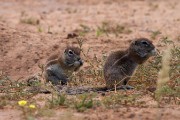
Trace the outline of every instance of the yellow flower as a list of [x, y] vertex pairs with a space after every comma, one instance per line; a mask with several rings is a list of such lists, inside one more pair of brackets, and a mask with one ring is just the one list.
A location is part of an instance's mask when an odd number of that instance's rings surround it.
[[19, 101], [18, 102], [19, 106], [25, 106], [27, 103], [27, 101], [23, 100]]
[[36, 106], [32, 104], [31, 105], [30, 103], [29, 108], [33, 109], [37, 107]]

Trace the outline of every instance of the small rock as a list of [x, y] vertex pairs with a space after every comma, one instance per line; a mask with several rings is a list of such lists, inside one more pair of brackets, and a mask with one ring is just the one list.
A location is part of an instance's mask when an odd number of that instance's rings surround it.
[[75, 33], [68, 33], [67, 38], [68, 39], [77, 37], [79, 36]]

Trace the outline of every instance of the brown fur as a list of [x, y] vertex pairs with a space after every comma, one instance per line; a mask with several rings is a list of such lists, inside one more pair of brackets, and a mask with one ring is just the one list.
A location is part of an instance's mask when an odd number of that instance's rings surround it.
[[[61, 57], [62, 53], [63, 55], [62, 50], [61, 52], [54, 54], [49, 57], [46, 62], [47, 63], [52, 60], [59, 59], [61, 59], [62, 55]], [[65, 50], [65, 51], [72, 50], [73, 50], [76, 55], [80, 55], [80, 51], [82, 51], [77, 47], [67, 46]]]
[[[80, 49], [78, 47], [74, 47], [68, 46], [62, 53], [62, 51], [49, 57], [46, 62], [45, 69], [45, 74], [44, 74], [46, 81], [56, 81], [52, 84], [58, 84], [57, 80], [58, 81], [64, 81], [64, 83], [65, 85], [68, 80], [68, 77], [75, 71], [79, 69], [82, 64], [83, 64], [80, 57]], [[73, 52], [73, 55], [67, 55], [69, 54], [69, 50]], [[75, 63], [76, 61], [76, 65]]]
[[154, 52], [154, 48], [155, 48], [151, 41], [145, 38], [140, 38], [136, 39], [131, 43], [129, 48], [127, 50], [123, 51], [117, 51], [110, 54], [105, 63], [104, 68], [104, 77], [106, 82], [106, 86], [109, 88], [113, 88], [115, 85], [116, 84], [118, 86], [126, 85], [136, 68], [138, 64], [142, 64], [143, 63], [151, 56], [152, 52]]

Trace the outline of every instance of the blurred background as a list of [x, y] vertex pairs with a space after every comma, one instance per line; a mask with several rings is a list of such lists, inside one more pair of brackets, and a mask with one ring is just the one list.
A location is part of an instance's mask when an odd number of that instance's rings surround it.
[[78, 44], [77, 40], [74, 38], [67, 39], [68, 34], [74, 33], [81, 37], [83, 41], [83, 50], [86, 52], [91, 49], [88, 55], [91, 59], [96, 55], [100, 60], [104, 52], [108, 54], [113, 50], [126, 48], [131, 40], [138, 37], [146, 37], [152, 40], [158, 48], [163, 48], [163, 45], [158, 45], [160, 41], [164, 39], [173, 41], [177, 44], [179, 44], [180, 34], [180, 13], [179, 15], [180, 8], [180, 4], [179, 0], [0, 0], [0, 50], [1, 48], [0, 55], [0, 69], [7, 74], [15, 78], [15, 79], [36, 73], [39, 69], [37, 64], [43, 64], [46, 59], [52, 52], [62, 48], [68, 44]]

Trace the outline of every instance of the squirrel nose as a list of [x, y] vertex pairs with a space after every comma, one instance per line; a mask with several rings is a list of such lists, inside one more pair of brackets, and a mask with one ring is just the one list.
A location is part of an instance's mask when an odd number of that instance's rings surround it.
[[79, 61], [82, 59], [79, 57], [76, 59]]
[[80, 65], [83, 65], [83, 62], [80, 58], [79, 63], [80, 61]]
[[78, 56], [77, 61], [81, 64], [79, 65], [83, 65], [83, 60], [79, 57]]
[[157, 50], [154, 48], [151, 52], [152, 55], [156, 55], [157, 54]]

